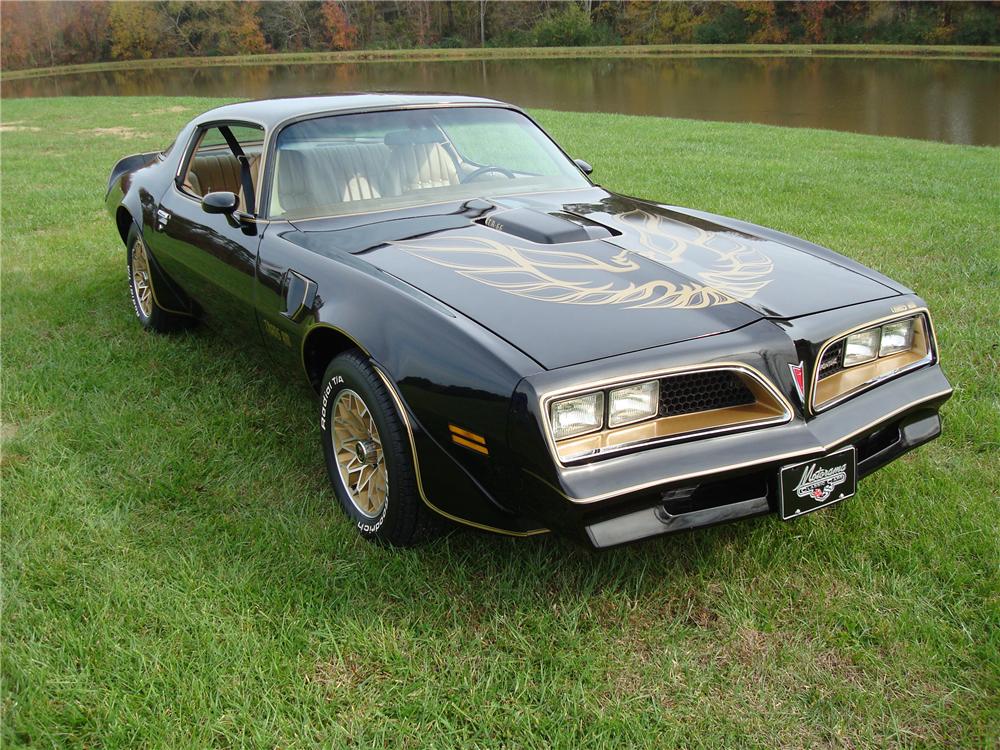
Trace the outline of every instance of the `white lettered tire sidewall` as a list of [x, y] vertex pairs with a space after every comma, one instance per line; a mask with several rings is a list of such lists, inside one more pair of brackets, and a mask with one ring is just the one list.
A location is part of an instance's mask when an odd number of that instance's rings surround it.
[[339, 393], [346, 389], [355, 390], [372, 413], [381, 434], [382, 428], [378, 414], [373, 411], [364, 394], [360, 393], [356, 383], [348, 384], [344, 374], [332, 374], [328, 371], [321, 396], [320, 420], [323, 437], [324, 450], [331, 483], [341, 505], [362, 536], [374, 537], [384, 525], [392, 503], [393, 484], [391, 478], [393, 474], [389, 457], [383, 453], [390, 479], [387, 497], [378, 513], [373, 517], [363, 514], [349, 497], [341, 479], [333, 445], [333, 431], [332, 426], [334, 405]]
[[[128, 235], [126, 244], [127, 254], [127, 270], [130, 298], [137, 318], [144, 329], [160, 333], [175, 332], [189, 327], [193, 322], [193, 318], [186, 314], [162, 308], [157, 300], [155, 292], [154, 267], [148, 246], [141, 237], [138, 228], [133, 226]], [[143, 245], [147, 268], [147, 279], [149, 291], [149, 314], [143, 312], [135, 282], [134, 266], [135, 248], [140, 241]]]
[[142, 310], [140, 305], [133, 272], [133, 255], [136, 244], [140, 241], [137, 233], [134, 231], [130, 234], [127, 246], [127, 274], [130, 297], [135, 313], [141, 325], [145, 328], [149, 328], [151, 324], [151, 316], [147, 316]]
[[[426, 507], [419, 494], [408, 433], [392, 396], [367, 357], [358, 350], [351, 350], [335, 357], [325, 372], [320, 391], [320, 424], [325, 458], [330, 481], [339, 502], [361, 536], [369, 540], [396, 546], [413, 546], [436, 536], [441, 528], [440, 517]], [[362, 512], [351, 499], [341, 477], [333, 442], [333, 416], [338, 394], [347, 389], [354, 392], [364, 403], [372, 417], [378, 432], [388, 477], [388, 489], [384, 503], [375, 516], [369, 516]]]

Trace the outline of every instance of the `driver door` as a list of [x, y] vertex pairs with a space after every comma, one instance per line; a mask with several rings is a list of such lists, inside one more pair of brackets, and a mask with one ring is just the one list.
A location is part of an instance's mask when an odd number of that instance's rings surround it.
[[[224, 123], [203, 126], [192, 140], [192, 147], [185, 157], [179, 177], [164, 194], [156, 211], [154, 252], [166, 271], [186, 292], [206, 324], [238, 339], [260, 341], [254, 306], [254, 281], [260, 235], [255, 219], [256, 199], [246, 194], [239, 151], [245, 156], [252, 186], [251, 193], [256, 193], [257, 174], [264, 135], [263, 128], [243, 124]], [[240, 197], [240, 210], [232, 214], [211, 214], [202, 209], [201, 198], [211, 192], [230, 192]]]

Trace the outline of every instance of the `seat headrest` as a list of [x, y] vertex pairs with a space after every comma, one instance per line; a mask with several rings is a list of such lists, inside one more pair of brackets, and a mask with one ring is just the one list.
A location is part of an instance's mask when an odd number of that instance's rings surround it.
[[390, 146], [444, 143], [444, 135], [440, 131], [430, 128], [420, 128], [422, 129], [400, 130], [387, 132], [384, 138], [384, 144]]
[[277, 177], [279, 190], [286, 195], [290, 194], [299, 195], [305, 193], [308, 187], [306, 171], [307, 167], [306, 157], [299, 151], [289, 149], [281, 151], [278, 161], [278, 172]]

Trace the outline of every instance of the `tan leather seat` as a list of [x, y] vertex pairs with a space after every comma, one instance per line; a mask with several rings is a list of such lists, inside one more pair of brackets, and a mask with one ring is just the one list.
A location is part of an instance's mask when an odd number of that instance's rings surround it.
[[211, 192], [227, 191], [235, 193], [239, 191], [240, 183], [240, 168], [238, 160], [231, 154], [209, 154], [207, 155], [197, 155], [192, 159], [187, 176], [187, 181], [197, 194], [202, 196]]
[[392, 146], [390, 157], [383, 175], [382, 182], [386, 195], [400, 195], [409, 191], [454, 185], [460, 182], [455, 161], [441, 143], [406, 143]]
[[343, 195], [343, 201], [347, 202], [359, 200], [367, 200], [381, 197], [379, 192], [364, 174], [355, 174], [345, 183]]
[[[192, 160], [184, 183], [186, 188], [199, 197], [211, 192], [223, 191], [237, 193], [240, 199], [240, 210], [247, 211], [242, 184], [239, 161], [231, 154], [196, 155]], [[248, 156], [251, 178], [256, 194], [260, 156], [252, 154]]]
[[381, 192], [378, 185], [378, 177], [384, 168], [388, 157], [388, 150], [382, 143], [343, 145], [327, 149], [316, 150], [317, 155], [327, 161], [325, 167], [330, 170], [334, 183], [334, 191], [344, 201], [366, 200], [381, 197]]
[[382, 172], [388, 156], [388, 149], [381, 143], [364, 143], [282, 150], [279, 154], [277, 168], [277, 187], [281, 209], [286, 212], [295, 213], [346, 202], [375, 199], [381, 196], [376, 176]]
[[282, 211], [293, 213], [315, 205], [317, 201], [314, 197], [310, 185], [305, 152], [297, 150], [287, 149], [278, 152], [276, 181], [278, 199]]

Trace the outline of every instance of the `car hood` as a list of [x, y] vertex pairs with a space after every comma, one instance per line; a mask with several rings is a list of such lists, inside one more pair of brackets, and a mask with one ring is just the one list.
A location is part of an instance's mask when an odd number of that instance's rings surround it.
[[366, 261], [449, 305], [498, 335], [548, 369], [733, 330], [765, 317], [785, 319], [896, 295], [900, 292], [877, 278], [837, 262], [839, 256], [819, 248], [812, 252], [699, 215], [595, 190], [584, 194], [473, 201], [451, 211], [336, 229], [318, 226], [302, 244], [315, 248], [326, 243], [362, 256]]

